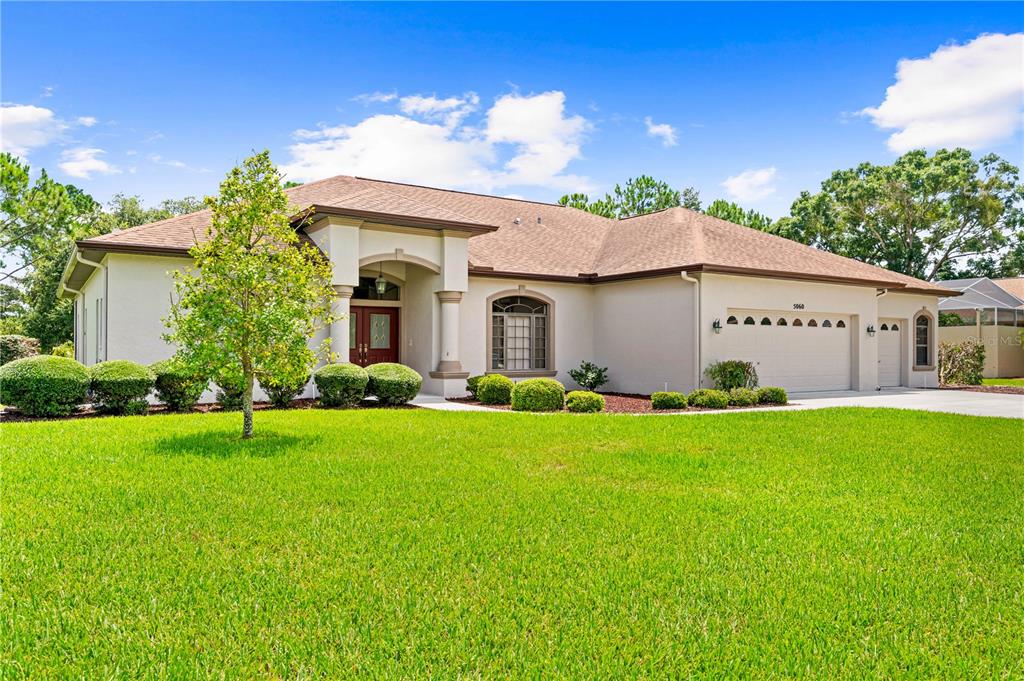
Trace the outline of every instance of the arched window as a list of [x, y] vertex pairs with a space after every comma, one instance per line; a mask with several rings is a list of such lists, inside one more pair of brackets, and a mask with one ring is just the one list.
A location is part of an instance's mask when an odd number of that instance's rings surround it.
[[543, 301], [525, 296], [509, 296], [494, 300], [492, 304], [491, 351], [491, 369], [514, 371], [543, 370], [548, 368], [549, 344], [549, 305]]
[[932, 353], [931, 346], [931, 319], [925, 315], [919, 315], [914, 322], [915, 354], [915, 365], [922, 367], [931, 366]]
[[810, 319], [807, 325], [809, 327], [817, 327], [818, 325], [817, 321], [814, 319]]
[[802, 327], [803, 323], [801, 319], [797, 318], [793, 322], [792, 326], [797, 327]]
[[880, 330], [883, 331], [888, 331], [888, 325], [883, 323], [880, 327]]
[[827, 319], [823, 321], [822, 326], [824, 328], [829, 328], [833, 327], [831, 321]]
[[754, 325], [755, 323], [754, 319], [750, 316], [747, 316], [744, 321], [744, 325]]
[[776, 324], [778, 326], [787, 326], [788, 324], [786, 319], [784, 318], [779, 318]]
[[772, 324], [771, 320], [767, 317], [763, 317], [760, 323], [760, 325], [764, 326], [768, 326], [772, 325]]
[[738, 319], [734, 316], [729, 316], [727, 320], [727, 324], [734, 325], [738, 324]]
[[839, 320], [836, 324], [836, 328], [846, 328], [846, 324], [843, 320]]
[[893, 323], [890, 328], [893, 331], [899, 331], [899, 328], [897, 324]]

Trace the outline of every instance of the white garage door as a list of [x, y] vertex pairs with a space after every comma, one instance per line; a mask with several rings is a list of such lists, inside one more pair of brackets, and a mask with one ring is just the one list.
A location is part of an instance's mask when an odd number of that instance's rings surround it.
[[880, 387], [895, 387], [901, 385], [902, 363], [902, 328], [903, 324], [900, 320], [888, 319], [880, 319], [877, 333], [878, 347], [878, 379]]
[[851, 325], [849, 316], [808, 313], [795, 313], [761, 310], [730, 310], [720, 337], [725, 346], [725, 357], [755, 362], [761, 386], [781, 386], [792, 392], [847, 390], [851, 389]]

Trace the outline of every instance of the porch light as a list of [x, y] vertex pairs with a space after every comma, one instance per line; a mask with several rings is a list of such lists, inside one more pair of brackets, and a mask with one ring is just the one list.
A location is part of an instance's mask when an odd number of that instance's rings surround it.
[[721, 333], [722, 325], [719, 319], [715, 319], [712, 326], [714, 333], [719, 334]]
[[869, 337], [874, 337], [876, 332], [875, 327], [872, 325], [868, 325], [867, 330], [866, 330]]
[[378, 277], [375, 280], [375, 287], [378, 295], [383, 296], [387, 289], [388, 284], [387, 280], [383, 277], [382, 270], [382, 264], [380, 270]]

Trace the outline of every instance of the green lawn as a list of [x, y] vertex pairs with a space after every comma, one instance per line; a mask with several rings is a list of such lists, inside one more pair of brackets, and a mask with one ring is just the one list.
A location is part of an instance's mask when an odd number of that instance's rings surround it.
[[157, 416], [2, 425], [2, 608], [0, 612], [0, 677], [336, 677], [343, 676], [696, 676], [1009, 678], [1024, 675], [1024, 462], [1020, 421], [898, 411], [847, 409], [668, 417], [439, 413], [419, 410], [262, 412], [256, 415], [257, 440], [238, 442], [239, 414]]
[[983, 385], [994, 385], [1009, 386], [1024, 387], [1024, 378], [986, 378], [982, 380]]

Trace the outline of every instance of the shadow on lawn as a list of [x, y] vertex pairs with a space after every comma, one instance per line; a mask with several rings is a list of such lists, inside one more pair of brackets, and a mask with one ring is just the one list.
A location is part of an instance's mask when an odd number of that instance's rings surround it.
[[156, 453], [174, 456], [196, 456], [208, 458], [229, 458], [237, 456], [248, 456], [258, 458], [266, 458], [280, 455], [288, 450], [299, 447], [309, 447], [318, 437], [304, 437], [257, 430], [251, 439], [243, 441], [237, 430], [218, 430], [171, 436], [156, 441], [153, 448]]

